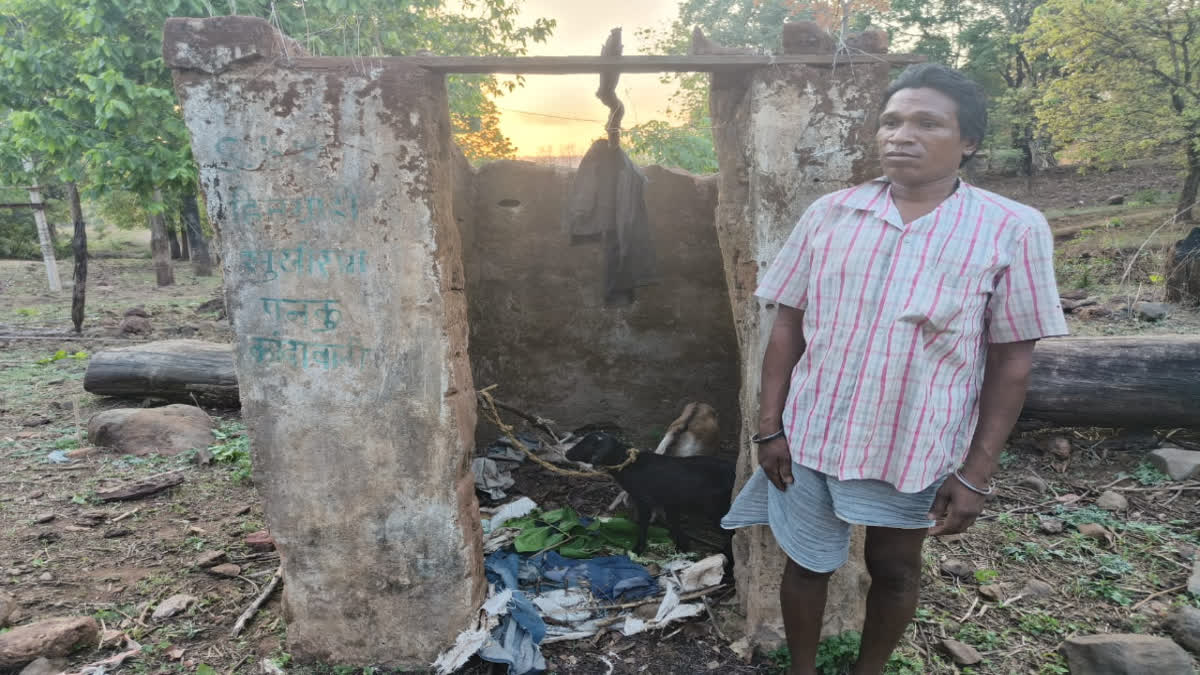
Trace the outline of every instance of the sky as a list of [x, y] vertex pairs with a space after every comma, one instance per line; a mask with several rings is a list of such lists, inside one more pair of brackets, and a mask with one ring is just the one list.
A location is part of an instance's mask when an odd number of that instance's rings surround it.
[[[525, 86], [503, 96], [496, 101], [501, 113], [501, 130], [517, 148], [517, 156], [568, 154], [568, 146], [574, 145], [574, 154], [581, 155], [594, 139], [602, 137], [608, 110], [595, 96], [599, 75], [525, 75]], [[640, 44], [635, 33], [640, 27], [666, 27], [675, 16], [678, 0], [524, 0], [521, 9], [525, 24], [540, 16], [557, 19], [553, 36], [545, 43], [530, 45], [529, 56], [597, 55], [612, 28], [621, 27], [625, 55], [654, 53], [651, 46]], [[661, 84], [659, 74], [622, 74], [616, 90], [626, 109], [622, 127], [627, 128], [652, 119], [666, 119], [664, 112], [675, 86]]]

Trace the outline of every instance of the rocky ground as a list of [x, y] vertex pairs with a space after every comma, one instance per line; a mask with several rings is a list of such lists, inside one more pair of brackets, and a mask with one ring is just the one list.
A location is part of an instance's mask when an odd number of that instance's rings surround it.
[[[108, 660], [102, 671], [148, 673], [359, 672], [336, 664], [297, 666], [286, 651], [278, 593], [270, 597], [236, 637], [231, 634], [238, 618], [271, 582], [278, 564], [252, 481], [250, 448], [236, 410], [165, 409], [155, 401], [119, 401], [94, 397], [81, 389], [88, 356], [109, 347], [171, 337], [229, 340], [228, 326], [219, 313], [219, 278], [194, 278], [186, 264], [176, 265], [177, 285], [158, 290], [141, 243], [134, 247], [114, 246], [92, 262], [88, 318], [82, 337], [67, 336], [69, 301], [44, 293], [40, 263], [0, 260], [0, 628], [0, 671], [18, 672], [35, 657], [47, 657], [31, 672], [100, 672], [84, 667]], [[1001, 460], [999, 491], [982, 520], [965, 535], [931, 540], [926, 548], [921, 607], [890, 667], [892, 673], [1099, 673], [1099, 659], [1130, 659], [1139, 653], [1157, 654], [1163, 675], [1172, 661], [1196, 667], [1200, 644], [1200, 473], [1187, 473], [1200, 447], [1200, 433], [1172, 429], [1041, 428], [1015, 434]], [[1047, 211], [1058, 236], [1058, 267], [1072, 332], [1078, 335], [1196, 333], [1200, 315], [1183, 307], [1161, 306], [1164, 249], [1187, 229], [1165, 223], [1170, 207], [1168, 171], [1136, 171], [1079, 179], [1074, 176], [1042, 178], [1031, 201]], [[544, 650], [554, 673], [783, 673], [786, 652], [744, 654], [729, 641], [737, 622], [736, 600], [727, 592], [713, 596], [716, 620], [703, 619], [627, 639], [612, 631], [586, 641], [552, 644]], [[529, 495], [545, 508], [568, 505], [585, 514], [598, 512], [615, 494], [609, 483], [577, 484], [525, 465], [511, 493]], [[825, 642], [825, 673], [835, 673], [854, 656], [855, 638], [851, 634]], [[1023, 182], [999, 177], [983, 185], [1022, 199]], [[462, 673], [491, 673], [490, 665], [472, 662]], [[1104, 204], [1116, 193], [1126, 197], [1121, 205]]]

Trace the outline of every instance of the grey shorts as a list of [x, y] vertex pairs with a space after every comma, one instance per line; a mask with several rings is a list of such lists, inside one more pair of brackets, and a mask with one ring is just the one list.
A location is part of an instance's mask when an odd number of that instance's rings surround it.
[[927, 515], [944, 476], [919, 493], [902, 493], [886, 482], [876, 480], [840, 480], [792, 462], [793, 483], [783, 491], [777, 490], [760, 467], [756, 470], [735, 499], [721, 522], [723, 528], [732, 529], [754, 525], [769, 525], [775, 538], [785, 553], [801, 567], [814, 572], [831, 572], [845, 563], [848, 557], [851, 525], [860, 525], [904, 529], [924, 529], [934, 525]]

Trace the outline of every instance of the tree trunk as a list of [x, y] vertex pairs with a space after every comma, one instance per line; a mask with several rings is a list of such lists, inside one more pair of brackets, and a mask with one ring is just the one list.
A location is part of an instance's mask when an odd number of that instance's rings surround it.
[[1195, 148], [1195, 139], [1189, 139], [1186, 144], [1186, 154], [1188, 166], [1188, 170], [1183, 189], [1177, 207], [1177, 219], [1184, 222], [1193, 222], [1193, 210], [1200, 188], [1200, 152]]
[[[1149, 336], [1100, 338], [1060, 338], [1041, 341], [1035, 350], [1033, 371], [1022, 418], [1076, 426], [1131, 427], [1200, 427], [1200, 336]], [[193, 394], [235, 405], [238, 398], [231, 345], [187, 340], [176, 340], [150, 343], [98, 353], [91, 358], [84, 380], [84, 389], [94, 394], [139, 398], [150, 396], [187, 402]]]
[[200, 221], [196, 194], [192, 191], [183, 196], [181, 211], [181, 220], [184, 225], [186, 235], [191, 247], [193, 271], [196, 276], [212, 276], [212, 263], [209, 251], [208, 241], [204, 236]]
[[1021, 417], [1072, 426], [1130, 427], [1200, 427], [1200, 336], [1178, 336], [1063, 338], [1040, 341], [1035, 349], [1032, 376]]
[[72, 245], [74, 257], [74, 268], [71, 316], [75, 332], [81, 334], [81, 328], [84, 317], [88, 264], [87, 237], [77, 185], [73, 182], [67, 184], [67, 188], [74, 230]]
[[233, 407], [239, 404], [237, 379], [234, 370], [231, 345], [191, 340], [171, 340], [143, 344], [96, 353], [90, 358], [83, 382], [84, 390], [99, 395], [136, 398], [155, 397], [177, 402], [193, 403], [193, 396], [199, 401], [222, 407]]
[[1164, 277], [1165, 283], [1166, 299], [1171, 302], [1189, 305], [1200, 305], [1200, 226], [1192, 229], [1186, 238], [1176, 242], [1168, 252]]
[[[158, 286], [166, 286], [174, 284], [173, 270], [171, 263], [165, 220], [161, 214], [150, 214], [149, 219], [151, 234], [151, 243], [152, 257]], [[162, 196], [160, 190], [155, 190], [155, 200], [162, 203]]]
[[179, 226], [180, 231], [179, 234], [181, 253], [180, 260], [190, 260], [190, 245], [187, 233], [187, 225], [181, 219]]
[[178, 260], [182, 258], [182, 252], [177, 229], [173, 224], [166, 224], [166, 232], [169, 244], [170, 256], [171, 260]]

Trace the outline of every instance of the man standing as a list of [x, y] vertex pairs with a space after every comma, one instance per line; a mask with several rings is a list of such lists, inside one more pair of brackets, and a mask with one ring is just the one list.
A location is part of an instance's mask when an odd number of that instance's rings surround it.
[[757, 468], [722, 522], [726, 529], [767, 523], [787, 556], [780, 595], [793, 675], [814, 673], [828, 578], [847, 559], [851, 524], [867, 526], [865, 559], [872, 580], [856, 675], [880, 674], [914, 614], [918, 599], [922, 546], [926, 535], [965, 531], [981, 512], [998, 457], [1023, 404], [1036, 339], [1066, 333], [1052, 262], [1053, 237], [1044, 216], [1036, 210], [967, 184], [958, 178], [959, 167], [976, 152], [987, 130], [986, 99], [977, 84], [941, 64], [908, 67], [885, 91], [876, 141], [885, 177], [822, 197], [807, 209], [755, 292], [778, 308], [762, 369]]

